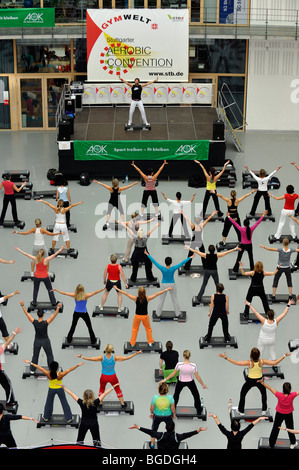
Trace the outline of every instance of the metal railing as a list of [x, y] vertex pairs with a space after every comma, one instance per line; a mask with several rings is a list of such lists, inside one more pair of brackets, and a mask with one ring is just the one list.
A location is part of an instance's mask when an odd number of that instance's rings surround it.
[[226, 83], [223, 83], [218, 93], [218, 101], [216, 110], [217, 110], [218, 119], [222, 120], [224, 122], [225, 130], [229, 133], [232, 138], [233, 142], [235, 146], [239, 152], [243, 152], [242, 145], [240, 141], [236, 131], [240, 130], [244, 130], [247, 124], [245, 120], [244, 116], [233, 95], [230, 89]]

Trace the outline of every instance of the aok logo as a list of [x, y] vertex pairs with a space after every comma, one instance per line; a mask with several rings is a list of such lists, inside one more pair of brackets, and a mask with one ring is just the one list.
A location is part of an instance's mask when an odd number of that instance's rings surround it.
[[186, 144], [187, 145], [182, 145], [177, 149], [175, 153], [178, 154], [192, 154], [196, 155], [195, 144], [194, 145], [190, 145]]
[[25, 23], [43, 23], [43, 13], [30, 13], [25, 17], [24, 22]]
[[98, 155], [107, 154], [106, 147], [106, 145], [91, 145], [86, 153], [86, 155]]

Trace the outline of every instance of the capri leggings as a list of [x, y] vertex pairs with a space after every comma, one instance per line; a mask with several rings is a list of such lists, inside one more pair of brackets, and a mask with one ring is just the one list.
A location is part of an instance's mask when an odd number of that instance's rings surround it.
[[[105, 390], [107, 383], [109, 383], [113, 386], [117, 384], [119, 381], [116, 375], [116, 374], [111, 375], [107, 375], [101, 374], [100, 381], [100, 383], [99, 396], [103, 394], [105, 391]], [[115, 391], [117, 395], [118, 398], [123, 397], [123, 394], [121, 389], [119, 385], [116, 388], [115, 386]]]

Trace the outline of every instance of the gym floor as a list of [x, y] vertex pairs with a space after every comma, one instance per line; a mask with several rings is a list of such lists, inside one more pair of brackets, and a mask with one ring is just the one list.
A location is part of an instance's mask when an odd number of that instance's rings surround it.
[[[217, 356], [224, 348], [199, 348], [199, 338], [206, 333], [208, 324], [208, 307], [192, 307], [192, 296], [198, 293], [202, 280], [175, 275], [181, 309], [187, 311], [187, 323], [151, 321], [154, 339], [161, 342], [164, 350], [167, 339], [172, 341], [181, 358], [185, 349], [191, 350], [191, 360], [197, 364], [199, 374], [208, 388], [204, 390], [197, 384], [207, 412], [214, 412], [225, 426], [229, 429], [228, 402], [231, 397], [234, 407], [238, 404], [240, 390], [244, 382], [243, 367], [234, 366]], [[101, 288], [104, 270], [111, 253], [124, 251], [126, 243], [124, 236], [110, 231], [103, 232], [101, 228], [104, 222], [103, 211], [107, 208], [108, 191], [99, 185], [82, 186], [76, 181], [69, 181], [72, 202], [85, 201], [71, 211], [71, 222], [77, 226], [77, 233], [70, 233], [71, 246], [79, 251], [78, 259], [57, 258], [49, 264], [56, 277], [53, 287], [66, 291], [74, 291], [77, 284], [82, 283], [88, 293]], [[21, 294], [11, 299], [1, 310], [10, 333], [17, 326], [24, 329], [16, 338], [19, 348], [18, 356], [6, 353], [4, 368], [12, 383], [19, 406], [18, 413], [36, 418], [43, 412], [48, 386], [47, 379], [21, 378], [25, 368], [24, 359], [31, 360], [34, 329], [25, 316], [19, 304], [22, 299], [27, 307], [32, 299], [32, 282], [20, 282], [23, 272], [30, 269], [30, 260], [16, 251], [15, 246], [31, 254], [33, 237], [13, 235], [10, 229], [1, 228], [1, 259], [16, 259], [13, 265], [0, 264], [2, 294], [18, 289]], [[154, 379], [154, 371], [159, 365], [159, 353], [144, 354], [117, 365], [116, 370], [125, 399], [134, 402], [135, 415], [105, 416], [101, 413], [98, 418], [103, 446], [108, 449], [141, 449], [148, 436], [136, 430], [128, 430], [134, 423], [150, 428], [149, 408], [152, 396], [157, 393], [157, 384]], [[298, 158], [298, 132], [261, 132], [247, 131], [242, 137], [244, 152], [239, 154], [229, 142], [226, 157], [232, 159], [237, 172], [237, 197], [249, 191], [242, 188], [243, 164], [255, 171], [263, 167], [270, 172], [278, 166], [284, 165], [277, 175], [281, 182], [277, 195], [284, 195], [286, 184], [293, 184], [298, 191], [298, 173], [290, 163]], [[122, 304], [130, 309], [129, 318], [92, 317], [93, 327], [101, 342], [100, 350], [92, 349], [62, 348], [62, 342], [70, 326], [74, 308], [73, 298], [57, 295], [57, 299], [64, 303], [64, 309], [48, 328], [55, 358], [64, 370], [80, 362], [74, 355], [81, 353], [89, 357], [101, 355], [107, 343], [112, 343], [116, 354], [124, 355], [124, 342], [129, 341], [134, 313], [134, 303], [124, 296]], [[1, 170], [29, 169], [33, 190], [51, 189], [47, 176], [48, 168], [57, 168], [57, 149], [54, 132], [1, 132]], [[237, 339], [238, 349], [226, 348], [226, 354], [238, 360], [247, 360], [252, 347], [256, 346], [260, 325], [254, 323], [240, 324], [239, 314], [243, 309], [249, 282], [247, 278], [229, 281], [228, 268], [232, 267], [236, 256], [234, 252], [219, 260], [218, 266], [220, 280], [224, 285], [230, 301], [229, 332]], [[12, 431], [19, 448], [31, 448], [47, 444], [75, 442], [77, 434], [76, 428], [38, 427], [31, 421], [12, 422]], [[207, 420], [177, 419], [176, 430], [182, 432], [207, 426], [207, 431], [187, 440], [189, 449], [226, 449], [227, 440], [217, 428], [213, 418]], [[263, 261], [265, 270], [275, 271], [277, 255], [259, 248], [261, 242], [269, 247], [268, 236], [275, 233], [283, 203], [270, 199], [276, 222], [264, 221], [254, 232], [254, 259]], [[69, 374], [63, 384], [79, 396], [89, 387], [98, 393], [101, 365], [86, 360], [84, 366]], [[162, 245], [160, 236], [167, 232], [169, 222], [167, 208], [163, 203], [165, 219], [149, 241], [148, 248], [154, 258], [163, 264], [165, 256], [172, 256], [174, 265], [186, 257], [187, 252], [182, 245], [174, 244], [167, 246]], [[54, 222], [53, 211], [43, 204], [18, 197], [17, 204], [19, 219], [26, 222], [25, 230], [33, 227], [35, 218], [40, 217], [44, 227]], [[173, 199], [178, 188], [187, 200], [196, 192], [191, 215], [198, 213], [205, 189], [188, 187], [187, 181], [170, 181], [161, 177], [158, 188], [160, 203], [164, 202], [161, 191]], [[288, 341], [299, 337], [296, 306], [292, 306], [287, 316], [278, 326], [276, 351], [278, 357], [289, 351]], [[269, 435], [273, 424], [262, 420], [243, 440], [243, 449], [257, 449], [259, 437]], [[280, 364], [286, 380], [291, 382], [293, 390], [299, 390], [298, 364], [287, 358]], [[133, 208], [139, 208], [143, 189], [139, 184], [121, 195], [128, 209], [127, 221]], [[222, 222], [211, 222], [205, 227], [204, 238], [205, 246], [221, 241]], [[254, 388], [247, 395], [246, 408], [261, 408], [260, 393]], [[238, 207], [242, 221], [249, 211], [253, 197], [249, 197]], [[178, 405], [193, 406], [193, 401], [189, 391], [184, 389]], [[91, 318], [94, 306], [100, 303], [101, 294], [87, 301]], [[86, 324], [79, 322], [74, 336], [87, 336]], [[299, 270], [293, 274], [293, 293], [299, 294]], [[275, 397], [267, 391], [269, 407], [274, 417], [276, 402]], [[277, 293], [288, 293], [285, 278], [281, 278]], [[282, 390], [283, 379], [273, 379], [269, 382], [275, 389]], [[73, 414], [80, 414], [80, 409], [74, 400], [68, 396]], [[106, 305], [116, 306], [116, 293], [110, 292]], [[45, 288], [41, 284], [38, 300], [49, 300]], [[295, 400], [294, 423], [299, 429], [299, 408]], [[265, 278], [266, 293], [272, 293], [272, 278]], [[286, 304], [275, 304], [274, 309], [277, 316], [284, 310]], [[204, 295], [211, 295], [216, 291], [211, 280]], [[219, 187], [218, 192], [229, 197], [231, 188]], [[145, 331], [141, 325], [137, 341], [145, 341]], [[60, 402], [56, 399], [53, 413], [62, 413]], [[171, 299], [167, 297], [164, 306], [164, 310], [172, 310]], [[213, 335], [222, 335], [221, 323], [217, 323]], [[149, 306], [150, 318], [158, 300], [153, 300]], [[42, 351], [39, 361], [40, 365], [46, 365], [45, 356]], [[235, 232], [231, 230], [227, 241], [235, 241]], [[260, 299], [253, 299], [256, 310], [261, 308]], [[118, 400], [113, 391], [106, 400]], [[147, 294], [155, 293], [158, 288], [147, 288]], [[154, 267], [154, 274], [161, 280], [161, 273]], [[243, 258], [244, 266], [249, 267], [246, 253]], [[89, 433], [84, 444], [91, 444], [91, 437]], [[226, 213], [225, 204], [220, 200], [220, 208]], [[126, 267], [123, 272], [129, 278], [130, 268]], [[211, 199], [207, 212], [212, 212], [213, 204]], [[192, 264], [200, 264], [200, 258], [196, 257]], [[262, 211], [264, 207], [262, 200], [258, 209]], [[174, 233], [179, 233], [180, 227], [178, 223]], [[9, 206], [6, 219], [11, 219]], [[283, 233], [290, 233], [287, 224]], [[282, 430], [279, 437], [288, 437]], [[46, 241], [49, 248], [51, 241], [50, 236]], [[145, 272], [141, 267], [138, 278]], [[135, 294], [137, 289], [129, 289], [130, 293]], [[167, 177], [167, 166], [163, 174]], [[5, 397], [2, 389], [0, 397]], [[247, 424], [242, 420], [242, 428]]]

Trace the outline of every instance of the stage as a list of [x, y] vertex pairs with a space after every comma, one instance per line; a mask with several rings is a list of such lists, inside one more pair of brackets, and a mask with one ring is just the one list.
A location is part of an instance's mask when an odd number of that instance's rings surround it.
[[[104, 155], [99, 155], [90, 159], [86, 155], [82, 158], [74, 153], [74, 143], [89, 143], [99, 145], [104, 142], [121, 143], [127, 142], [128, 146], [135, 142], [141, 145], [149, 141], [154, 142], [159, 149], [159, 143], [165, 142], [185, 145], [187, 143], [197, 145], [207, 143], [207, 153], [202, 157], [190, 154], [183, 157], [177, 156], [167, 159], [168, 163], [167, 177], [176, 178], [187, 178], [194, 175], [194, 159], [200, 159], [205, 166], [220, 166], [224, 164], [225, 150], [225, 140], [213, 140], [214, 123], [217, 119], [217, 113], [215, 108], [203, 106], [177, 105], [173, 106], [145, 106], [147, 118], [151, 126], [151, 130], [142, 130], [126, 131], [125, 126], [128, 120], [129, 105], [119, 105], [117, 106], [88, 106], [77, 112], [74, 120], [73, 133], [70, 137], [70, 142], [58, 143], [59, 169], [68, 179], [77, 179], [82, 172], [88, 172], [91, 177], [110, 177], [114, 176], [122, 179], [126, 175], [134, 177], [135, 173], [128, 161], [136, 160], [141, 168], [145, 170], [149, 167], [158, 168], [163, 161], [164, 157], [163, 152], [151, 159], [149, 155], [138, 157], [133, 152], [123, 153], [117, 161]], [[140, 114], [137, 108], [133, 117], [133, 122], [137, 124], [140, 122]]]

